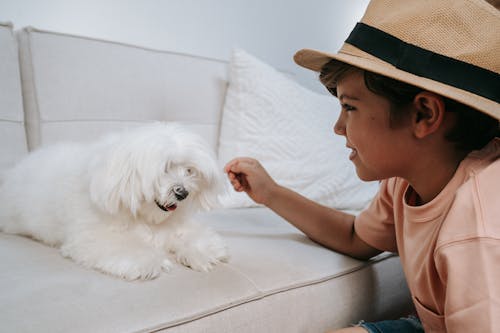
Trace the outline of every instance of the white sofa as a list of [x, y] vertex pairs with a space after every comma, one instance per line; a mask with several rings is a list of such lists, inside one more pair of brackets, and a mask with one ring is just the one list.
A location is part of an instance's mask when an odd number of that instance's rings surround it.
[[[154, 280], [127, 282], [80, 266], [60, 256], [57, 250], [23, 237], [0, 233], [0, 331], [5, 332], [268, 332], [319, 332], [364, 320], [395, 317], [410, 311], [411, 302], [398, 257], [387, 253], [365, 262], [356, 260], [320, 247], [265, 207], [221, 209], [199, 215], [199, 219], [213, 227], [226, 239], [231, 256], [229, 263], [219, 265], [210, 273], [200, 273], [180, 266]], [[88, 140], [106, 132], [154, 120], [179, 121], [203, 136], [217, 150], [228, 75], [228, 63], [217, 60], [26, 28], [14, 34], [11, 24], [0, 24], [0, 168], [5, 169], [30, 151], [40, 146], [63, 140]]]

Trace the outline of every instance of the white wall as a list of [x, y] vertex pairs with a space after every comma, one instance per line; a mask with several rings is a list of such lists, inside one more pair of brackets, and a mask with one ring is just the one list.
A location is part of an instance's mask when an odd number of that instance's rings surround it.
[[157, 49], [169, 50], [221, 59], [228, 60], [233, 46], [245, 49], [279, 69], [294, 73], [299, 81], [313, 89], [323, 91], [316, 79], [316, 75], [294, 64], [292, 58], [295, 51], [304, 47], [336, 51], [340, 46], [366, 7], [369, 0], [183, 0], [0, 0], [0, 21], [11, 21], [16, 29], [26, 26], [31, 26], [42, 29], [100, 38], [144, 46]]

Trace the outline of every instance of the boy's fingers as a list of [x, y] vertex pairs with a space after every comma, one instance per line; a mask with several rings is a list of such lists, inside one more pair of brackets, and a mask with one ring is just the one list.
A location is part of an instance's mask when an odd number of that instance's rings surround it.
[[233, 187], [233, 189], [239, 192], [243, 191], [247, 188], [249, 187], [244, 175], [235, 173], [233, 171], [229, 171], [228, 173], [228, 177], [230, 182]]
[[227, 163], [226, 164], [224, 167], [224, 171], [225, 173], [229, 173], [231, 169], [232, 165], [234, 162], [234, 160], [231, 161]]
[[240, 173], [246, 173], [250, 168], [252, 164], [252, 160], [247, 158], [236, 158], [228, 163], [225, 168], [226, 172], [232, 172], [237, 174]]
[[227, 174], [227, 176], [229, 180], [232, 183], [230, 184], [235, 184], [233, 183], [237, 182], [237, 178], [235, 173], [230, 171], [228, 171]]

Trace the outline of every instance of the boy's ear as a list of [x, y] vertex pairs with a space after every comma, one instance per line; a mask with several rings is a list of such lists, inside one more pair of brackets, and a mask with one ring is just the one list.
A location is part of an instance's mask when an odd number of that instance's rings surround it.
[[442, 125], [445, 113], [445, 105], [442, 97], [434, 93], [426, 91], [422, 91], [416, 95], [413, 102], [414, 106], [414, 112], [412, 122], [413, 122], [414, 134], [417, 138], [424, 138], [431, 134], [436, 132]]

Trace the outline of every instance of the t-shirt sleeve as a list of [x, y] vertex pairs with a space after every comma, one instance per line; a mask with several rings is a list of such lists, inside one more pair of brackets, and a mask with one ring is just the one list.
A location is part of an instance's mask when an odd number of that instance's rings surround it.
[[382, 251], [397, 252], [396, 234], [394, 224], [393, 195], [396, 179], [392, 178], [381, 182], [379, 191], [372, 201], [369, 206], [356, 217], [354, 225], [355, 231], [360, 238], [368, 244]]

